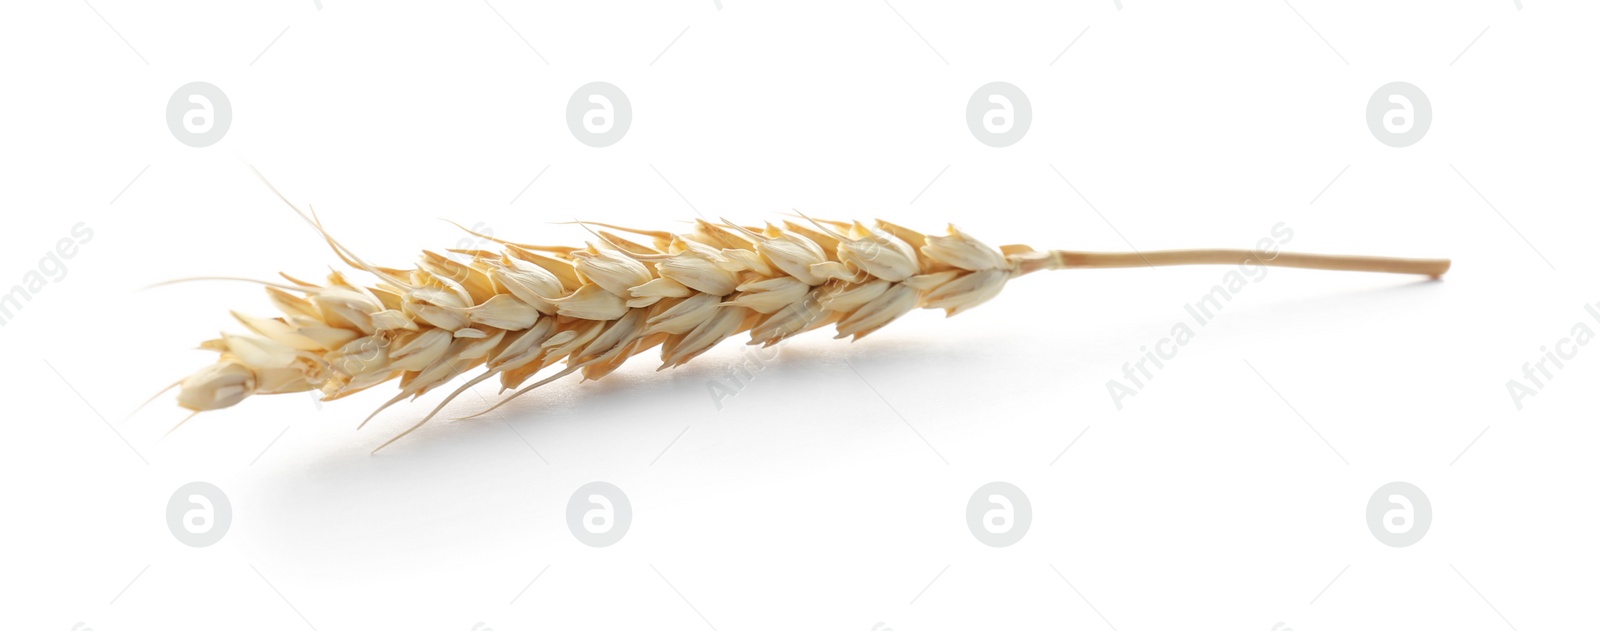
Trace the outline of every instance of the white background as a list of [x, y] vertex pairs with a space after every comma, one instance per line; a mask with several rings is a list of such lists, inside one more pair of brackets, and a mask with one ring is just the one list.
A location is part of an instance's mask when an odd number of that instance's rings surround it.
[[[1600, 349], [1585, 347], [1519, 412], [1505, 385], [1583, 321], [1596, 292], [1596, 7], [1586, 3], [1445, 2], [1023, 3], [577, 3], [127, 2], [12, 3], [0, 9], [0, 176], [6, 196], [0, 291], [18, 282], [79, 221], [95, 236], [0, 333], [5, 386], [3, 624], [7, 629], [171, 629], [896, 628], [1542, 629], [1594, 625], [1596, 382]], [[441, 392], [353, 427], [389, 394], [376, 391], [318, 407], [307, 394], [254, 398], [160, 436], [183, 416], [169, 396], [123, 420], [150, 393], [212, 360], [193, 345], [235, 325], [226, 311], [271, 312], [258, 287], [204, 282], [141, 290], [152, 282], [193, 275], [323, 275], [334, 257], [248, 170], [250, 164], [367, 258], [398, 266], [462, 238], [442, 217], [530, 243], [579, 243], [571, 217], [670, 228], [701, 213], [755, 223], [794, 208], [831, 218], [883, 218], [934, 232], [950, 221], [991, 242], [1092, 250], [1251, 246], [1280, 221], [1294, 228], [1291, 251], [1453, 257], [1447, 280], [1277, 269], [1242, 293], [1119, 411], [1105, 389], [1226, 273], [1216, 267], [1047, 272], [1013, 282], [997, 300], [954, 319], [920, 311], [854, 345], [816, 333], [793, 342], [719, 411], [706, 387], [740, 358], [736, 341], [670, 373], [643, 357], [599, 383], [561, 382], [481, 420], [436, 422], [373, 457], [367, 452], [433, 406]], [[574, 489], [595, 479], [617, 484], [632, 500], [634, 523], [618, 545], [590, 549], [567, 532], [564, 509]], [[233, 525], [218, 545], [190, 549], [167, 532], [164, 508], [174, 489], [195, 479], [217, 484], [232, 500]], [[988, 548], [966, 530], [965, 507], [974, 489], [996, 479], [1018, 485], [1032, 502], [1033, 526], [1016, 546]], [[1420, 143], [1399, 150], [1377, 142], [1364, 121], [1368, 97], [1391, 80], [1415, 83], [1432, 101], [1433, 125]], [[611, 148], [580, 145], [563, 120], [568, 97], [591, 80], [619, 85], [634, 106], [631, 131]], [[999, 150], [976, 142], [963, 117], [975, 88], [1010, 81], [1029, 95], [1035, 118], [1021, 142]], [[216, 146], [180, 145], [163, 120], [172, 91], [191, 81], [210, 81], [229, 95], [234, 122]], [[1412, 547], [1385, 547], [1365, 526], [1368, 497], [1396, 479], [1418, 485], [1433, 504], [1432, 529]], [[485, 398], [465, 395], [450, 416], [482, 410]]]

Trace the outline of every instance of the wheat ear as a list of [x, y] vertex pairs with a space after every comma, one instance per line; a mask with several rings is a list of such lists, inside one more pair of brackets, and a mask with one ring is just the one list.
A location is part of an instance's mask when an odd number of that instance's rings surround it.
[[[586, 380], [603, 378], [634, 356], [659, 346], [663, 369], [683, 365], [732, 335], [749, 332], [750, 344], [771, 345], [810, 330], [833, 324], [837, 338], [862, 338], [917, 307], [942, 309], [951, 316], [994, 298], [1010, 279], [1039, 270], [1195, 264], [1242, 264], [1417, 274], [1437, 277], [1448, 271], [1449, 260], [1260, 253], [1243, 250], [1188, 250], [1121, 253], [1038, 251], [1019, 245], [991, 247], [950, 225], [945, 235], [927, 235], [881, 220], [870, 224], [797, 218], [759, 227], [699, 220], [684, 234], [585, 223], [597, 239], [580, 247], [526, 245], [479, 236], [501, 245], [500, 251], [454, 250], [465, 262], [426, 250], [412, 270], [372, 266], [327, 233], [318, 219], [298, 211], [345, 264], [378, 278], [374, 285], [358, 285], [336, 270], [321, 285], [282, 275], [288, 283], [262, 283], [281, 317], [265, 318], [232, 312], [250, 335], [225, 334], [201, 344], [221, 357], [181, 382], [178, 404], [196, 412], [227, 408], [252, 395], [320, 391], [324, 400], [338, 399], [398, 378], [400, 392], [371, 415], [407, 398], [414, 399], [470, 371], [480, 370], [415, 425], [379, 446], [378, 450], [423, 425], [466, 389], [497, 375], [503, 391], [518, 389], [494, 407], [576, 371]], [[529, 386], [522, 385], [556, 363], [563, 366]]]

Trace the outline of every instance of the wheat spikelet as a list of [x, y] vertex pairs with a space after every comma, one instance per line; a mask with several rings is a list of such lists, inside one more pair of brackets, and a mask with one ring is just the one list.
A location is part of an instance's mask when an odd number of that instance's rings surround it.
[[[219, 360], [179, 382], [178, 404], [197, 413], [232, 406], [252, 395], [320, 391], [325, 400], [339, 399], [398, 378], [399, 392], [369, 417], [402, 400], [416, 398], [471, 371], [478, 371], [415, 425], [379, 446], [378, 450], [426, 423], [457, 395], [490, 378], [499, 377], [502, 392], [516, 390], [494, 407], [573, 372], [588, 380], [603, 378], [633, 357], [660, 346], [661, 370], [685, 364], [731, 336], [748, 332], [750, 344], [771, 345], [804, 332], [832, 325], [838, 338], [866, 336], [916, 308], [942, 309], [951, 316], [990, 300], [1014, 277], [1044, 269], [1241, 262], [1255, 253], [1232, 250], [1191, 250], [1124, 254], [1032, 250], [1025, 246], [992, 247], [951, 226], [944, 235], [926, 235], [882, 220], [870, 223], [815, 220], [804, 216], [758, 227], [699, 220], [684, 234], [585, 223], [596, 238], [582, 247], [536, 246], [483, 237], [502, 246], [500, 250], [451, 250], [466, 261], [426, 250], [412, 270], [372, 266], [327, 233], [317, 218], [303, 214], [343, 262], [378, 279], [374, 285], [358, 285], [336, 270], [320, 285], [283, 274], [288, 283], [267, 283], [266, 293], [282, 315], [270, 318], [231, 312], [251, 334], [224, 334], [201, 345], [220, 354]], [[1441, 275], [1449, 261], [1284, 254], [1262, 264]], [[529, 384], [535, 375], [559, 365], [549, 376]]]

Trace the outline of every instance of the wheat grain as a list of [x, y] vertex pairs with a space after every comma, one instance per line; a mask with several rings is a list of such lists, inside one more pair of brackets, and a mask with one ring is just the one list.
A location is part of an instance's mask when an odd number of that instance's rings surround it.
[[[423, 425], [466, 389], [498, 375], [502, 391], [517, 389], [500, 404], [576, 371], [587, 381], [604, 377], [633, 357], [660, 346], [661, 370], [682, 365], [734, 335], [748, 332], [751, 344], [769, 345], [832, 324], [838, 338], [866, 336], [917, 307], [943, 309], [950, 316], [992, 299], [1013, 278], [1043, 269], [1254, 262], [1270, 265], [1442, 275], [1450, 261], [1284, 254], [1269, 259], [1241, 250], [1194, 250], [1122, 254], [1032, 250], [1025, 246], [992, 247], [951, 226], [944, 235], [926, 235], [883, 221], [869, 223], [814, 220], [804, 216], [758, 227], [700, 220], [685, 235], [588, 223], [597, 239], [580, 248], [518, 244], [476, 235], [501, 244], [501, 251], [454, 250], [468, 262], [425, 251], [414, 269], [402, 270], [370, 265], [328, 234], [316, 217], [303, 215], [344, 263], [379, 279], [362, 287], [335, 270], [322, 285], [283, 275], [289, 284], [268, 283], [267, 293], [281, 315], [272, 319], [232, 313], [252, 335], [226, 334], [201, 345], [220, 354], [219, 360], [181, 381], [178, 405], [197, 412], [229, 407], [252, 395], [319, 391], [325, 400], [338, 399], [398, 378], [400, 392], [367, 418], [406, 398], [414, 399], [470, 371], [480, 370], [415, 425], [379, 446], [383, 447]], [[558, 363], [564, 368], [528, 386], [529, 379]]]

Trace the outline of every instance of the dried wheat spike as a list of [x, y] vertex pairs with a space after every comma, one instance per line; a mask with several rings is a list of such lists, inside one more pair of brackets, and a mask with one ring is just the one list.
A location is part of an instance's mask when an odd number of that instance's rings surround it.
[[[881, 220], [871, 223], [814, 220], [802, 215], [776, 225], [748, 226], [700, 220], [684, 235], [588, 223], [597, 239], [581, 247], [538, 246], [499, 241], [501, 251], [461, 250], [459, 259], [426, 250], [412, 270], [370, 265], [323, 230], [319, 220], [303, 214], [345, 264], [376, 277], [377, 283], [363, 287], [336, 270], [320, 285], [283, 275], [288, 284], [268, 284], [266, 291], [282, 316], [269, 318], [232, 313], [252, 335], [225, 334], [201, 345], [220, 354], [219, 360], [180, 382], [179, 405], [197, 412], [229, 407], [252, 395], [319, 391], [331, 401], [398, 378], [399, 393], [368, 417], [403, 399], [414, 399], [470, 371], [478, 371], [410, 429], [380, 445], [380, 449], [432, 419], [453, 397], [496, 375], [508, 400], [574, 372], [591, 381], [609, 374], [632, 357], [660, 346], [661, 369], [683, 365], [732, 335], [749, 332], [750, 344], [771, 345], [806, 331], [832, 325], [838, 338], [866, 336], [915, 308], [935, 308], [954, 315], [994, 298], [1009, 280], [1037, 270], [1187, 264], [1237, 264], [1250, 259], [1263, 265], [1443, 275], [1450, 261], [1280, 253], [1271, 260], [1246, 250], [1196, 250], [1113, 253], [1035, 251], [1025, 246], [992, 247], [951, 226], [944, 235], [926, 235]], [[560, 364], [550, 375], [525, 386], [536, 374]]]

